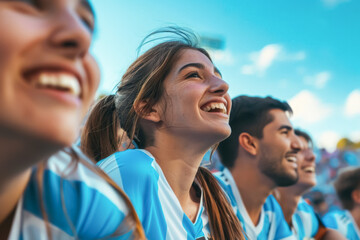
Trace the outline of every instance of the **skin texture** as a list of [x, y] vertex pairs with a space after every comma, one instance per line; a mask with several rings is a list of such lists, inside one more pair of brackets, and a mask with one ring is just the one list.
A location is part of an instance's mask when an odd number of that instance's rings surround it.
[[[72, 144], [78, 134], [80, 124], [92, 101], [99, 82], [99, 71], [96, 63], [88, 52], [91, 41], [92, 33], [91, 26], [86, 22], [93, 22], [93, 16], [85, 4], [75, 0], [59, 1], [34, 4], [24, 1], [0, 1], [0, 30], [3, 37], [0, 40], [0, 108], [2, 113], [0, 117], [0, 147], [2, 158], [0, 169], [2, 178], [9, 177], [45, 158], [55, 151], [65, 146]], [[43, 73], [58, 76], [64, 74], [78, 79], [81, 86], [81, 97], [75, 97], [67, 92], [48, 88], [39, 88], [33, 84], [38, 76]], [[15, 166], [13, 162], [19, 163]], [[25, 153], [26, 157], [21, 155]], [[9, 165], [13, 167], [9, 169]]]
[[285, 186], [294, 184], [298, 178], [297, 164], [290, 163], [287, 159], [287, 157], [295, 157], [299, 149], [299, 142], [293, 131], [289, 120], [285, 113], [279, 109], [274, 109], [269, 112], [274, 118], [273, 121], [265, 126], [263, 130], [264, 136], [263, 138], [259, 140], [260, 155], [260, 159], [258, 167], [261, 171], [275, 182], [277, 186]]
[[254, 224], [257, 225], [260, 215], [261, 209], [266, 199], [269, 195], [278, 185], [293, 183], [297, 180], [297, 164], [292, 163], [287, 160], [288, 157], [294, 157], [300, 149], [300, 143], [285, 112], [278, 109], [273, 109], [268, 112], [273, 116], [273, 120], [264, 127], [263, 132], [263, 138], [259, 139], [245, 132], [241, 133], [239, 137], [239, 144], [238, 155], [234, 167], [230, 169], [238, 188], [247, 211]]
[[[298, 136], [301, 143], [301, 151], [297, 155], [298, 170], [299, 178], [296, 184], [288, 187], [281, 187], [277, 188], [275, 196], [277, 197], [278, 201], [281, 206], [286, 220], [291, 227], [292, 223], [292, 217], [296, 210], [299, 201], [302, 195], [316, 185], [315, 164], [315, 156], [313, 151], [309, 144], [303, 136]], [[338, 239], [338, 240], [345, 239], [342, 235], [335, 230], [331, 229], [328, 229], [323, 238], [323, 240]]]
[[[78, 133], [79, 125], [91, 102], [99, 82], [97, 66], [95, 62], [88, 53], [92, 34], [91, 29], [86, 25], [85, 20], [93, 21], [91, 15], [79, 1], [50, 1], [54, 3], [42, 4], [38, 7], [25, 1], [0, 1], [0, 30], [2, 36], [0, 40], [1, 51], [0, 60], [0, 108], [4, 114], [0, 115], [0, 123], [10, 125], [32, 134], [41, 136], [49, 140], [68, 145], [72, 143]], [[32, 86], [32, 76], [42, 72], [49, 72], [54, 74], [65, 73], [78, 76], [82, 89], [81, 98], [71, 96], [65, 92], [43, 89]]]
[[[230, 134], [230, 127], [228, 123], [231, 101], [227, 92], [228, 88], [227, 82], [223, 81], [211, 62], [205, 55], [198, 51], [189, 49], [183, 50], [179, 59], [171, 70], [164, 82], [164, 87], [166, 92], [158, 104], [155, 105], [150, 114], [144, 117], [143, 125], [143, 129], [149, 129], [154, 137], [154, 144], [145, 149], [152, 153], [163, 171], [166, 178], [178, 199], [185, 213], [193, 221], [195, 221], [199, 206], [199, 200], [192, 186], [194, 179], [203, 157], [208, 149], [213, 145], [225, 138]], [[227, 107], [227, 114], [206, 112], [202, 110], [203, 106], [210, 102], [223, 102]]]
[[[78, 134], [80, 124], [92, 101], [99, 82], [99, 71], [96, 63], [88, 52], [91, 41], [94, 18], [87, 1], [71, 0], [36, 1], [8, 1], [0, 0], [0, 103], [0, 153], [2, 157], [0, 163], [0, 203], [1, 207], [0, 216], [0, 235], [5, 237], [10, 228], [3, 223], [9, 222], [9, 217], [24, 189], [28, 181], [31, 166], [45, 159], [65, 146], [72, 144]], [[76, 96], [60, 89], [41, 88], [34, 84], [42, 73], [58, 77], [62, 74], [79, 81], [81, 88], [81, 94]]]

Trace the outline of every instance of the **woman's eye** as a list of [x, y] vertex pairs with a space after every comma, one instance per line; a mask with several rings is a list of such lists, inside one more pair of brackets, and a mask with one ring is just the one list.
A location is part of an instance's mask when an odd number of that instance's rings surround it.
[[200, 78], [200, 76], [198, 72], [193, 72], [189, 74], [185, 77], [188, 78]]
[[95, 31], [94, 30], [94, 21], [91, 19], [86, 18], [82, 18], [82, 20], [85, 25], [90, 31], [91, 32]]
[[94, 30], [95, 21], [94, 16], [91, 12], [84, 8], [81, 8], [79, 11], [79, 16], [84, 24], [90, 31], [91, 32], [95, 31]]

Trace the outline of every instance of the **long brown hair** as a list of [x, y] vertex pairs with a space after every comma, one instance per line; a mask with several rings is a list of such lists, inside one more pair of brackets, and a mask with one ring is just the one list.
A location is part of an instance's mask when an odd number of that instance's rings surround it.
[[[135, 141], [140, 148], [144, 148], [152, 144], [150, 137], [146, 136], [139, 123], [142, 116], [150, 112], [153, 106], [158, 103], [161, 97], [165, 94], [163, 84], [166, 77], [178, 59], [182, 51], [186, 49], [193, 49], [201, 52], [211, 60], [209, 55], [206, 50], [197, 47], [197, 39], [194, 34], [186, 30], [177, 28], [170, 27], [152, 33], [143, 41], [142, 45], [152, 42], [149, 38], [159, 34], [170, 33], [174, 34], [179, 38], [165, 41], [151, 48], [138, 58], [127, 70], [122, 79], [114, 100], [121, 127], [124, 129], [131, 141]], [[225, 195], [216, 180], [208, 170], [200, 167], [197, 173], [196, 177], [203, 188], [205, 205], [209, 216], [210, 228], [212, 239], [220, 240], [227, 239], [244, 239], [242, 228]], [[143, 102], [147, 103], [140, 106]]]
[[91, 110], [89, 116], [83, 129], [81, 135], [81, 150], [91, 158], [97, 162], [109, 156], [117, 151], [119, 146], [118, 131], [120, 127], [119, 119], [115, 110], [115, 104], [114, 99], [115, 95], [110, 95], [104, 97], [97, 102]]
[[[140, 221], [133, 206], [131, 202], [127, 196], [123, 191], [110, 177], [94, 164], [91, 164], [92, 161], [84, 156], [79, 155], [79, 153], [72, 148], [67, 148], [63, 150], [71, 157], [71, 161], [68, 165], [65, 172], [62, 173], [62, 177], [66, 178], [68, 174], [76, 170], [77, 166], [81, 164], [85, 165], [88, 169], [95, 173], [103, 179], [121, 196], [125, 203], [129, 211], [128, 215], [127, 215], [122, 223], [122, 227], [113, 233], [111, 237], [118, 237], [130, 231], [132, 232], [131, 239], [138, 240], [146, 240], [145, 234]], [[46, 161], [45, 161], [38, 164], [36, 171], [36, 178], [40, 191], [38, 192], [39, 196], [39, 199], [43, 199], [43, 178], [46, 165]], [[67, 210], [64, 203], [65, 203], [63, 192], [61, 192], [61, 200], [62, 206], [64, 213], [67, 218], [66, 220], [70, 227], [75, 237], [77, 238], [77, 233], [75, 228], [68, 215]], [[52, 239], [48, 218], [43, 201], [40, 202], [40, 207], [46, 226], [46, 230], [48, 239]], [[62, 189], [61, 185], [59, 189]]]

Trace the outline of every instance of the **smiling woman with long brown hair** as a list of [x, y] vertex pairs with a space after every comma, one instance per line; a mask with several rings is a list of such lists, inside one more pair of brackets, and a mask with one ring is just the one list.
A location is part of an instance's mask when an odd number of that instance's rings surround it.
[[94, 14], [88, 0], [16, 1], [6, 1], [0, 0], [0, 156], [0, 239], [94, 239], [112, 237], [123, 239], [133, 238], [144, 239], [143, 230], [132, 205], [121, 189], [77, 149], [71, 146], [78, 133], [81, 121], [88, 109], [99, 83], [99, 74], [97, 65], [89, 53], [94, 24]]
[[[117, 152], [97, 164], [123, 188], [132, 202], [144, 228], [146, 236], [150, 239], [243, 239], [242, 229], [224, 194], [209, 171], [199, 165], [208, 150], [229, 135], [231, 130], [228, 124], [231, 102], [228, 92], [228, 84], [223, 80], [219, 71], [213, 64], [209, 55], [205, 50], [197, 47], [194, 36], [185, 30], [177, 28], [166, 28], [152, 33], [143, 42], [148, 42], [151, 37], [157, 38], [165, 33], [175, 37], [152, 47], [142, 55], [128, 68], [121, 81], [112, 104], [121, 126], [125, 132], [124, 136], [134, 142], [140, 148]], [[99, 114], [91, 114], [89, 121], [100, 118]], [[90, 133], [86, 131], [83, 134], [83, 140]], [[83, 148], [90, 150], [89, 146], [84, 144]], [[113, 120], [114, 125], [119, 123]]]

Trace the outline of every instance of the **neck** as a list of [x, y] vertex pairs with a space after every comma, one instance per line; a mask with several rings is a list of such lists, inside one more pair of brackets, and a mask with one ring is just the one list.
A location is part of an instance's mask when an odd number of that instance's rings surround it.
[[188, 140], [182, 141], [181, 139], [177, 139], [171, 136], [162, 135], [162, 138], [158, 137], [155, 145], [146, 148], [154, 157], [164, 173], [166, 179], [176, 196], [185, 213], [193, 220], [195, 219], [199, 204], [199, 199], [196, 195], [192, 186], [199, 168], [201, 162], [207, 150], [205, 149], [197, 148], [196, 144]]
[[0, 190], [4, 182], [5, 185], [10, 180], [22, 173], [33, 166], [39, 162], [48, 158], [54, 153], [61, 149], [63, 146], [42, 138], [34, 136], [17, 129], [14, 129], [8, 126], [4, 126], [0, 124], [0, 152], [1, 156], [0, 167]]
[[286, 221], [291, 227], [292, 223], [292, 217], [295, 212], [301, 197], [301, 194], [297, 194], [293, 191], [292, 187], [280, 187], [275, 190], [277, 200], [281, 206]]
[[255, 226], [257, 225], [260, 218], [261, 210], [267, 198], [271, 192], [275, 187], [274, 183], [269, 179], [265, 176], [259, 172], [258, 168], [255, 161], [242, 159], [237, 159], [236, 162], [237, 164], [230, 170], [240, 193], [241, 197], [246, 209], [248, 214]]
[[188, 196], [203, 157], [206, 153], [191, 153], [188, 151], [184, 151], [184, 149], [189, 149], [191, 146], [183, 147], [176, 144], [171, 147], [171, 144], [167, 144], [167, 147], [157, 146], [153, 146], [146, 148], [155, 158], [157, 162], [161, 168], [167, 180], [175, 194], [178, 198], [180, 202], [183, 198]]
[[55, 144], [50, 141], [36, 137], [19, 129], [0, 123], [0, 154], [1, 156], [0, 167], [0, 234], [3, 236], [8, 234], [11, 226], [14, 210], [17, 203], [22, 195], [29, 180], [31, 172], [31, 167], [41, 161], [46, 159], [61, 148], [61, 146]]
[[6, 184], [2, 184], [0, 188], [0, 206], [1, 204], [0, 213], [0, 236], [7, 238], [11, 228], [16, 206], [19, 200], [22, 195], [29, 180], [31, 172], [31, 168], [17, 175], [13, 178], [6, 181]]

